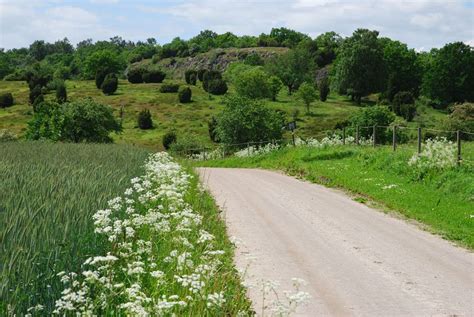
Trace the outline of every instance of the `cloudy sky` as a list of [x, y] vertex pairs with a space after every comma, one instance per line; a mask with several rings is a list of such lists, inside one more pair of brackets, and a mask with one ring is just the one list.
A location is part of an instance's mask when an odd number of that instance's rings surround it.
[[274, 0], [132, 0], [0, 0], [0, 47], [7, 48], [28, 46], [34, 40], [41, 39], [52, 42], [66, 37], [74, 44], [83, 39], [103, 40], [118, 35], [128, 40], [144, 40], [150, 37], [156, 38], [159, 43], [165, 43], [177, 36], [187, 39], [204, 29], [210, 29], [219, 33], [230, 31], [238, 35], [257, 35], [263, 32], [268, 33], [272, 27], [288, 27], [308, 34], [314, 37], [323, 32], [334, 30], [344, 36], [350, 35], [355, 29], [360, 27], [379, 30], [381, 34], [401, 41], [418, 50], [428, 50], [433, 47], [439, 47], [448, 42], [461, 41], [474, 45], [474, 0]]

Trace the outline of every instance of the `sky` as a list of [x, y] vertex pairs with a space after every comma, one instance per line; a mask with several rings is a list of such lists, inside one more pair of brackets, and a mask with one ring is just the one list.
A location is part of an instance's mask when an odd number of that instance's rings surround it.
[[118, 35], [127, 40], [137, 41], [155, 37], [159, 44], [167, 43], [177, 36], [187, 40], [207, 28], [220, 34], [229, 31], [239, 35], [258, 35], [263, 32], [268, 34], [272, 27], [287, 27], [307, 34], [314, 37], [327, 31], [334, 31], [344, 36], [348, 36], [357, 28], [377, 29], [381, 35], [406, 43], [410, 47], [420, 51], [442, 46], [448, 42], [461, 41], [474, 46], [474, 0], [292, 0], [154, 0], [0, 0], [0, 48], [10, 49], [29, 46], [34, 40], [44, 40], [50, 42], [66, 37], [74, 44], [84, 39], [103, 40]]

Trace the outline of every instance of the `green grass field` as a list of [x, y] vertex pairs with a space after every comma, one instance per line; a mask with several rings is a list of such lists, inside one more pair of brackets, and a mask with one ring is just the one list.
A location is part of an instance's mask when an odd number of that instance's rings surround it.
[[[357, 201], [369, 203], [374, 202], [376, 207], [386, 211], [393, 211], [426, 225], [429, 230], [439, 234], [447, 239], [455, 241], [474, 250], [474, 223], [471, 217], [474, 209], [474, 165], [465, 164], [461, 167], [455, 168], [432, 174], [421, 180], [416, 180], [416, 173], [407, 163], [409, 159], [416, 151], [416, 145], [407, 145], [399, 148], [395, 153], [387, 146], [373, 148], [369, 146], [358, 147], [354, 146], [341, 146], [324, 149], [306, 148], [308, 147], [286, 148], [256, 157], [244, 158], [231, 157], [221, 160], [198, 162], [198, 166], [239, 167], [253, 167], [286, 171], [289, 174], [331, 187], [337, 187], [349, 191]], [[466, 157], [474, 158], [474, 143], [464, 143], [463, 150]]]

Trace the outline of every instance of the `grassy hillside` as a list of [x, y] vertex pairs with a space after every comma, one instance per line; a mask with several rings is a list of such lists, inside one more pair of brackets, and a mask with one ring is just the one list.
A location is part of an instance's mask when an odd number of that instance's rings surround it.
[[395, 153], [390, 147], [381, 147], [373, 148], [369, 146], [334, 146], [321, 149], [306, 147], [289, 147], [266, 154], [248, 158], [231, 157], [221, 160], [196, 163], [201, 166], [240, 167], [254, 167], [281, 170], [316, 183], [346, 189], [354, 195], [354, 199], [362, 203], [375, 202], [378, 209], [395, 211], [410, 219], [414, 219], [426, 225], [428, 229], [468, 247], [474, 250], [474, 224], [471, 217], [474, 206], [474, 146], [472, 142], [463, 144], [464, 156], [472, 161], [459, 167], [435, 172], [418, 181], [416, 169], [408, 165], [409, 158], [416, 152], [416, 145], [401, 146]]

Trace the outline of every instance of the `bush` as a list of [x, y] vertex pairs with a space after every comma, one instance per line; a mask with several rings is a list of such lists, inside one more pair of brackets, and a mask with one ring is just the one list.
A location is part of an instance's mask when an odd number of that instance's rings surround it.
[[29, 96], [29, 98], [30, 104], [34, 104], [36, 99], [41, 95], [42, 95], [42, 88], [39, 84], [32, 89], [30, 89]]
[[408, 121], [412, 121], [416, 113], [416, 109], [414, 97], [412, 92], [407, 91], [400, 91], [394, 95], [392, 103], [392, 109], [394, 113], [404, 118]]
[[[389, 126], [395, 120], [395, 116], [387, 107], [383, 106], [374, 106], [372, 107], [368, 107], [361, 110], [351, 117], [350, 121], [352, 130], [355, 131], [357, 126], [360, 126], [359, 132], [361, 137], [367, 138], [367, 139], [372, 137], [373, 131], [372, 127], [375, 125], [380, 126]], [[391, 138], [391, 131], [387, 130], [387, 128], [376, 128], [376, 143], [383, 143], [387, 140]]]
[[264, 62], [260, 55], [258, 53], [254, 52], [253, 52], [246, 56], [244, 63], [245, 64], [253, 66], [260, 66], [264, 64]]
[[228, 87], [225, 81], [221, 79], [216, 79], [208, 82], [207, 88], [207, 92], [208, 92], [215, 95], [222, 95], [226, 93], [228, 89]]
[[180, 86], [179, 84], [169, 83], [165, 83], [163, 84], [162, 84], [159, 90], [162, 93], [174, 93], [178, 91]]
[[106, 76], [103, 82], [101, 87], [102, 91], [105, 95], [111, 95], [117, 90], [118, 86], [118, 79], [116, 75], [112, 73]]
[[190, 84], [195, 85], [196, 83], [196, 81], [197, 71], [193, 70], [186, 70], [184, 76], [185, 74], [185, 80], [187, 84]]
[[271, 97], [270, 87], [269, 86], [268, 75], [264, 71], [259, 68], [254, 67], [244, 71], [236, 76], [234, 83], [237, 93], [245, 97], [252, 99], [261, 99]]
[[59, 103], [63, 103], [67, 101], [67, 92], [66, 87], [64, 82], [62, 82], [56, 86], [56, 101]]
[[179, 90], [178, 94], [179, 102], [182, 103], [187, 103], [191, 102], [192, 92], [190, 88], [188, 87], [181, 87]]
[[220, 141], [227, 144], [237, 144], [256, 141], [269, 142], [273, 140], [281, 139], [282, 135], [282, 127], [284, 123], [284, 116], [276, 111], [266, 107], [259, 101], [249, 99], [238, 95], [227, 97], [224, 101], [225, 105], [224, 110], [217, 116], [217, 135]]
[[172, 144], [176, 143], [177, 139], [176, 133], [174, 131], [170, 131], [163, 135], [162, 142], [163, 146], [166, 150], [170, 149], [170, 148]]
[[142, 83], [143, 81], [142, 74], [143, 76], [143, 69], [139, 67], [132, 67], [128, 70], [127, 77], [127, 78], [129, 82], [134, 84], [138, 83]]
[[417, 110], [416, 105], [414, 104], [401, 104], [399, 108], [399, 115], [409, 122], [411, 122], [414, 118], [416, 114]]
[[69, 79], [70, 78], [70, 74], [71, 72], [69, 67], [63, 66], [64, 67], [60, 67], [54, 72], [53, 77], [53, 78], [63, 80]]
[[35, 100], [32, 105], [33, 107], [33, 109], [35, 112], [39, 105], [40, 105], [45, 101], [44, 99], [44, 95], [42, 94], [40, 94]]
[[107, 72], [103, 70], [100, 70], [96, 72], [95, 78], [95, 82], [97, 89], [101, 89], [103, 83], [105, 79], [105, 78], [108, 74]]
[[268, 85], [270, 97], [271, 97], [272, 101], [276, 101], [278, 94], [280, 91], [283, 85], [283, 84], [280, 79], [276, 76], [271, 76], [268, 80]]
[[[458, 104], [453, 107], [452, 113], [448, 116], [447, 125], [447, 130], [460, 130], [465, 132], [474, 133], [474, 103], [464, 103], [462, 104]], [[474, 140], [474, 134], [469, 134], [461, 133], [461, 137], [466, 140]]]
[[209, 122], [208, 120], [208, 130], [210, 138], [213, 142], [218, 142], [220, 141], [217, 134], [217, 127], [218, 123], [216, 118], [214, 115]]
[[204, 146], [203, 145], [195, 136], [186, 135], [179, 138], [180, 139], [171, 144], [170, 149], [171, 151], [176, 153], [180, 155], [189, 155], [196, 154], [200, 153]]
[[330, 88], [329, 81], [328, 77], [325, 77], [320, 81], [319, 86], [319, 97], [320, 101], [325, 102], [327, 99], [328, 94], [329, 96]]
[[14, 101], [13, 97], [11, 93], [3, 93], [1, 94], [0, 95], [0, 108], [5, 108], [9, 107], [13, 105]]
[[307, 114], [308, 113], [310, 112], [309, 108], [311, 103], [316, 100], [317, 96], [317, 94], [316, 90], [312, 84], [305, 82], [303, 83], [302, 83], [297, 92], [297, 97], [303, 101], [306, 106], [307, 110]]
[[0, 142], [10, 142], [15, 141], [19, 138], [15, 134], [7, 130], [3, 129], [1, 129], [0, 132]]
[[138, 126], [139, 128], [144, 130], [147, 129], [151, 129], [153, 126], [152, 117], [150, 111], [147, 109], [141, 110], [138, 116]]
[[204, 78], [204, 74], [209, 70], [206, 69], [199, 69], [197, 72], [197, 76], [200, 81], [203, 82]]
[[147, 69], [149, 70], [145, 70], [142, 75], [142, 78], [145, 83], [161, 83], [165, 79], [166, 75], [163, 71], [156, 69]]

